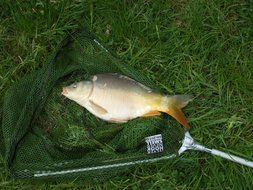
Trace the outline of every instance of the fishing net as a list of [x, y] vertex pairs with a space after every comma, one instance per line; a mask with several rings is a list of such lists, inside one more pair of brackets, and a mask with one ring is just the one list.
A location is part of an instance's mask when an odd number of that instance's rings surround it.
[[137, 164], [141, 164], [168, 159], [174, 157], [181, 146], [180, 142], [184, 136], [184, 129], [173, 119], [166, 115], [144, 118], [138, 118], [123, 124], [108, 123], [97, 118], [73, 101], [64, 98], [61, 94], [62, 87], [77, 81], [90, 79], [91, 76], [100, 73], [119, 73], [130, 77], [143, 84], [159, 91], [150, 79], [146, 77], [144, 73], [133, 68], [120, 60], [106, 49], [95, 37], [85, 30], [81, 30], [67, 36], [61, 43], [51, 59], [40, 69], [16, 83], [6, 92], [0, 109], [2, 124], [0, 136], [1, 150], [4, 155], [9, 174], [15, 178], [62, 178], [82, 178], [86, 180], [101, 181], [113, 176], [127, 173]]

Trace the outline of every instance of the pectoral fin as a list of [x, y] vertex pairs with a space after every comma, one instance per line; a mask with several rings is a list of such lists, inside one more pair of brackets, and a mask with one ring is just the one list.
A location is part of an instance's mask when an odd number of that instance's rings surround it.
[[98, 105], [91, 100], [89, 100], [90, 105], [92, 109], [96, 112], [101, 115], [103, 115], [109, 112], [104, 108]]
[[156, 111], [151, 111], [146, 113], [143, 115], [141, 116], [144, 117], [148, 117], [161, 115], [161, 113], [160, 112], [155, 110]]

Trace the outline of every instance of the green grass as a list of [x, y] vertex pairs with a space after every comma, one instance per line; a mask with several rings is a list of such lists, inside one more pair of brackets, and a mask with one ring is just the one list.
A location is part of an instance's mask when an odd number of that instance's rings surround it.
[[[169, 94], [193, 94], [196, 99], [184, 109], [188, 116], [192, 128], [190, 132], [196, 140], [212, 148], [225, 150], [252, 160], [253, 135], [253, 74], [253, 2], [236, 0], [194, 1], [179, 0], [165, 1], [81, 1], [33, 1], [0, 1], [0, 93], [2, 98], [5, 91], [16, 81], [44, 65], [59, 43], [67, 33], [85, 25], [121, 59], [138, 70], [142, 70]], [[13, 181], [7, 177], [6, 169], [2, 158], [0, 158], [0, 189], [57, 189], [66, 188], [77, 189], [81, 188], [100, 189], [146, 188], [153, 189], [236, 189], [241, 188], [250, 189], [253, 185], [253, 169], [249, 168], [200, 152], [190, 151], [166, 164], [151, 164], [137, 167], [127, 180], [125, 175], [100, 184], [82, 184], [73, 182], [57, 183], [45, 183], [34, 181]]]

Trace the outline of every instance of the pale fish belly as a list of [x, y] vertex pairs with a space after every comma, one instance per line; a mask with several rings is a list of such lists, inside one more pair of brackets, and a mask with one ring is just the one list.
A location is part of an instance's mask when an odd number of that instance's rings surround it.
[[89, 100], [93, 105], [94, 107], [94, 104], [106, 110], [102, 112], [97, 110], [97, 111], [91, 107], [87, 109], [95, 115], [100, 118], [108, 121], [117, 122], [125, 122], [129, 120], [143, 115], [148, 112], [152, 110], [152, 106], [148, 104], [147, 98], [144, 93], [142, 96], [142, 93], [137, 93], [133, 91], [129, 91], [109, 88], [110, 89], [104, 88], [98, 88], [94, 87], [93, 92], [90, 97]]

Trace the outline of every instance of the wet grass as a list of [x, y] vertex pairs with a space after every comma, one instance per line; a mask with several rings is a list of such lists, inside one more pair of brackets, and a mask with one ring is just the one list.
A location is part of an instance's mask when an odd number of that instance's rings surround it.
[[[158, 85], [171, 94], [193, 94], [196, 99], [185, 109], [192, 127], [190, 132], [196, 140], [212, 148], [225, 150], [249, 159], [253, 158], [252, 146], [253, 120], [252, 114], [253, 110], [253, 75], [253, 4], [246, 0], [242, 1], [235, 0], [229, 1], [222, 0], [208, 1], [110, 1], [0, 1], [0, 61], [0, 96], [16, 81], [44, 65], [66, 33], [85, 25], [110, 49], [121, 59], [137, 69], [142, 71]], [[13, 181], [8, 178], [3, 159], [0, 159], [0, 189], [55, 189], [68, 188], [75, 189], [84, 188], [107, 189], [111, 188], [120, 189], [129, 188], [170, 189], [238, 189], [242, 188], [249, 189], [253, 186], [253, 170], [249, 168], [200, 152], [190, 151], [175, 159], [172, 163], [154, 164], [137, 167], [130, 176], [112, 179], [101, 184], [82, 184], [73, 182], [55, 183], [46, 184], [34, 181]]]

